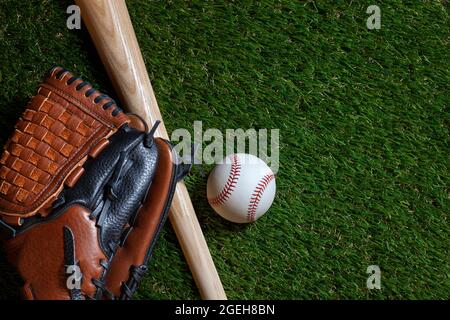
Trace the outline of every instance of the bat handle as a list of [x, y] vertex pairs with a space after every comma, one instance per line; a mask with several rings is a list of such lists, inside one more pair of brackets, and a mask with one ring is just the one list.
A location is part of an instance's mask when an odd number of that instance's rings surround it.
[[196, 217], [192, 203], [189, 197], [188, 191], [184, 182], [179, 182], [177, 186], [173, 201], [169, 218], [173, 227], [193, 276], [201, 295], [203, 299], [210, 300], [226, 300], [227, 298], [209, 250], [198, 221]]

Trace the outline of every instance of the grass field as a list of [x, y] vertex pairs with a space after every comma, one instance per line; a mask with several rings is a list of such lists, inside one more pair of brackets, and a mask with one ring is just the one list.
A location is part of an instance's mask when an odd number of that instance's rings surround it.
[[[213, 212], [206, 202], [206, 179], [197, 167], [187, 181], [199, 219], [229, 298], [234, 299], [450, 299], [449, 238], [449, 60], [449, 1], [294, 1], [198, 1], [194, 2], [130, 0], [128, 5], [151, 79], [169, 132], [177, 128], [192, 128], [194, 120], [202, 120], [204, 128], [259, 128], [280, 129], [280, 169], [277, 176], [277, 197], [269, 213], [254, 224], [244, 226], [228, 223]], [[2, 0], [0, 6], [0, 145], [5, 142], [23, 108], [47, 69], [54, 64], [64, 65], [115, 96], [86, 30], [67, 30], [65, 9], [71, 2]], [[150, 270], [137, 295], [139, 299], [198, 299], [198, 293], [171, 227], [167, 224], [155, 251]], [[17, 282], [0, 256], [0, 298], [17, 298]], [[371, 3], [381, 6], [382, 24], [381, 30], [368, 30], [366, 9]], [[366, 267], [377, 264], [382, 270], [381, 290], [367, 290]], [[202, 168], [209, 173], [211, 166]]]

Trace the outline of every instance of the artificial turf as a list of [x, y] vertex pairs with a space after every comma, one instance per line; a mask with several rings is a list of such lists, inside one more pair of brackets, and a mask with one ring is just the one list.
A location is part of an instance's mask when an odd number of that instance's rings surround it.
[[[449, 241], [449, 25], [449, 1], [256, 1], [130, 1], [128, 6], [151, 79], [169, 132], [177, 128], [192, 129], [193, 121], [202, 120], [204, 128], [280, 129], [280, 169], [277, 175], [277, 195], [273, 207], [263, 218], [251, 225], [237, 225], [227, 222], [214, 213], [206, 202], [206, 177], [198, 167], [186, 180], [197, 214], [229, 299], [446, 299], [450, 298]], [[37, 1], [1, 0], [0, 7], [0, 144], [4, 144], [16, 121], [46, 70], [53, 64], [62, 65], [108, 91], [114, 93], [86, 30], [67, 30], [66, 25], [68, 1]], [[135, 298], [141, 299], [198, 299], [198, 293], [171, 227], [167, 224], [157, 245], [150, 269]], [[16, 298], [18, 290], [17, 278], [0, 256], [0, 298]], [[382, 28], [368, 31], [366, 7], [377, 3], [381, 9]], [[366, 269], [370, 264], [381, 267], [381, 290], [368, 290]], [[206, 173], [212, 166], [203, 166]]]

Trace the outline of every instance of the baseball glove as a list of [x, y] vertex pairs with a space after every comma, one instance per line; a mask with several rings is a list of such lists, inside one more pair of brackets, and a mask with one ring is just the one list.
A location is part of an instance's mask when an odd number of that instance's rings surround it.
[[158, 235], [166, 219], [176, 183], [186, 173], [186, 168], [177, 164], [176, 156], [168, 142], [153, 136], [157, 124], [148, 132], [146, 125], [138, 116], [124, 113], [110, 97], [99, 92], [86, 82], [59, 66], [51, 69], [15, 127], [15, 131], [6, 144], [0, 162], [0, 232], [5, 254], [24, 281], [22, 292], [25, 299], [130, 299], [144, 274]]

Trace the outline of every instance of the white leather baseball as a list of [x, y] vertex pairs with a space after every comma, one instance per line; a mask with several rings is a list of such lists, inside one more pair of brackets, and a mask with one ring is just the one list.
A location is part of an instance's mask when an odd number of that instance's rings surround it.
[[248, 154], [233, 154], [228, 156], [224, 159], [222, 164], [218, 164], [214, 169], [209, 176], [207, 184], [207, 193], [208, 201], [215, 211], [224, 218], [235, 223], [246, 223], [255, 221], [265, 213], [270, 207], [273, 202], [275, 196], [276, 186], [274, 173], [262, 160], [255, 156]]

